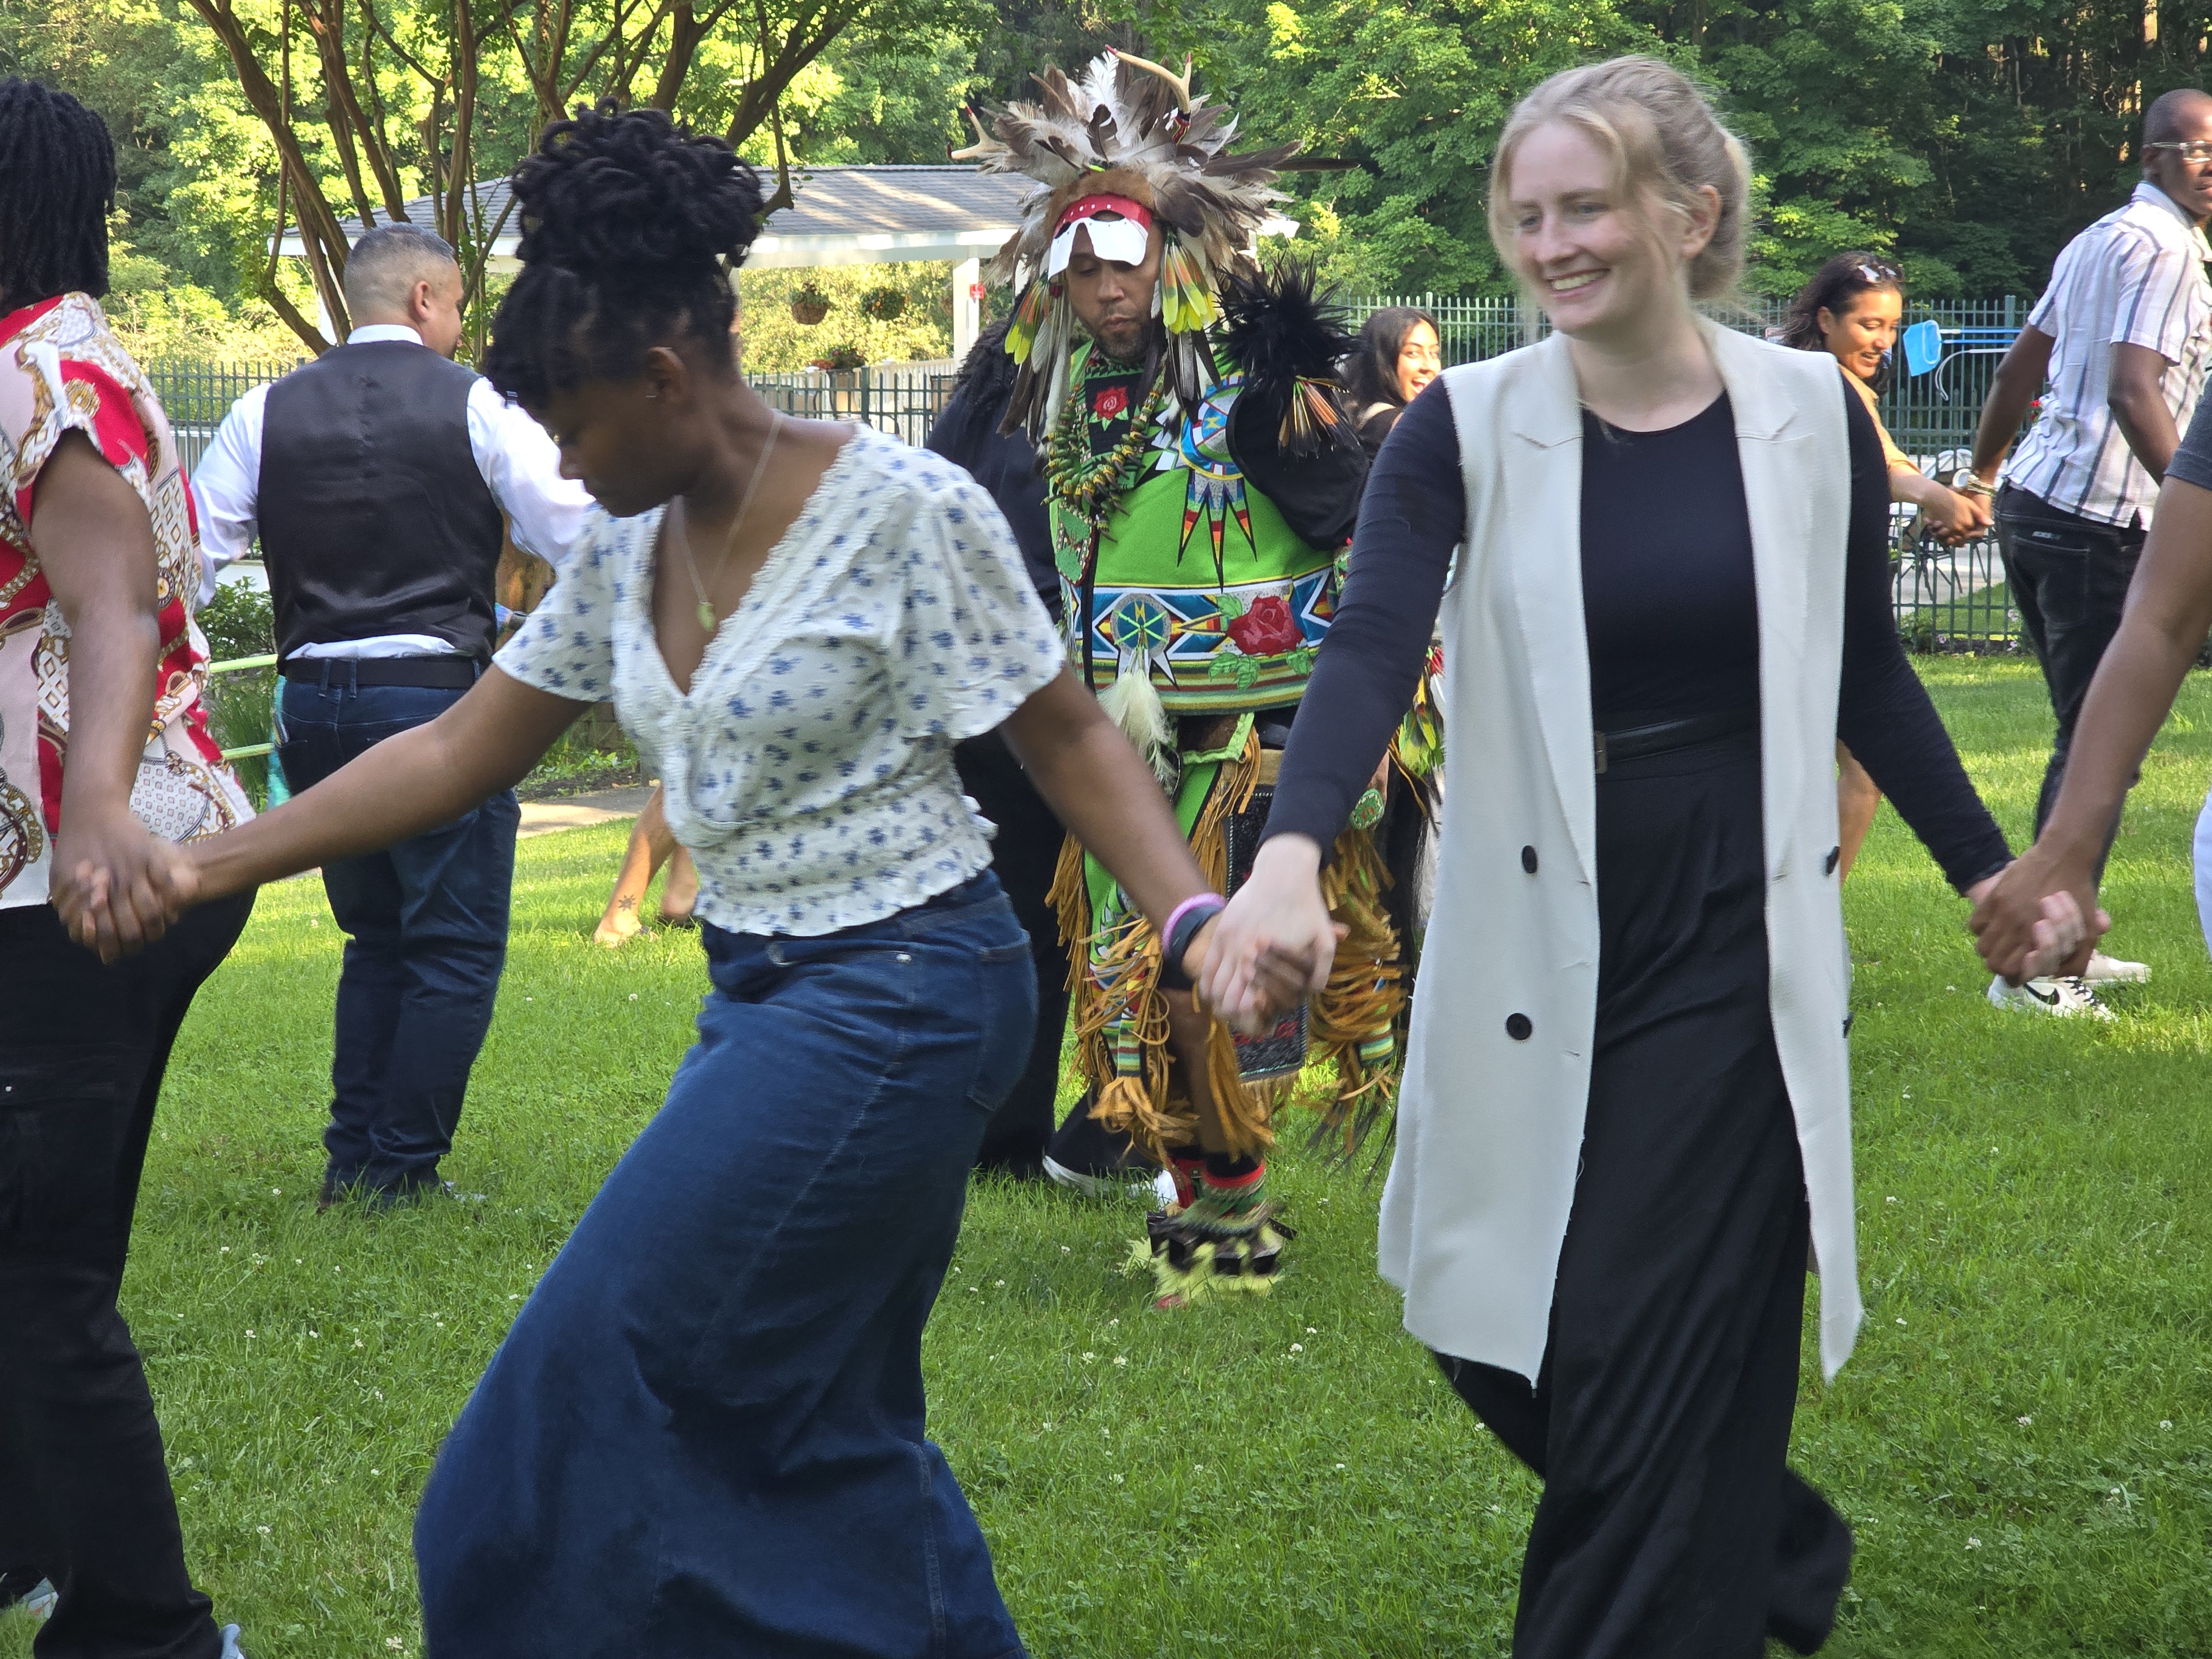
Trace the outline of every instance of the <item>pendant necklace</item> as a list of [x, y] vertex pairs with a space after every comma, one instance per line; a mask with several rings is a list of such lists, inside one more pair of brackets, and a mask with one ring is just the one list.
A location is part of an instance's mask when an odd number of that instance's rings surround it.
[[[715, 565], [717, 576], [726, 563], [774, 449], [784, 419], [781, 411], [771, 409], [771, 423], [760, 455], [725, 538], [721, 554]], [[711, 636], [717, 628], [717, 618], [693, 556], [687, 510], [682, 544], [686, 567], [697, 599], [697, 617], [703, 629]]]

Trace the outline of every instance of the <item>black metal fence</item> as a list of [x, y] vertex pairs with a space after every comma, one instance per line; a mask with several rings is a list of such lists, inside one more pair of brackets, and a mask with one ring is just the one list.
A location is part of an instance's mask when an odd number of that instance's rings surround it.
[[[1946, 478], [1969, 460], [1975, 426], [1997, 362], [2016, 336], [2030, 307], [2014, 295], [1995, 300], [1908, 305], [1905, 323], [1934, 320], [1942, 332], [1943, 356], [1935, 370], [1916, 377], [1899, 373], [1879, 401], [1882, 418], [1901, 449], [1928, 474]], [[1894, 507], [1893, 602], [1901, 633], [1919, 649], [2018, 649], [2023, 637], [1994, 540], [1981, 540], [1950, 550], [1923, 537], [1916, 510]], [[1449, 298], [1425, 295], [1375, 297], [1348, 303], [1355, 324], [1383, 306], [1417, 306], [1436, 318], [1447, 365], [1495, 356], [1549, 331], [1540, 312], [1510, 295]], [[1783, 322], [1786, 301], [1763, 300], [1713, 312], [1716, 319], [1743, 331], [1763, 335]]]
[[[1975, 425], [1996, 365], [2027, 316], [2027, 305], [2009, 295], [1999, 300], [1909, 306], [1905, 322], [1936, 321], [1945, 349], [1938, 367], [1920, 377], [1899, 374], [1880, 401], [1883, 418], [1901, 448], [1930, 475], [1946, 477], [1966, 461]], [[1893, 601], [1900, 632], [1920, 649], [2015, 648], [2021, 635], [1994, 542], [1983, 540], [1950, 550], [1923, 538], [1916, 512], [1894, 509]], [[949, 362], [878, 365], [850, 371], [808, 370], [750, 374], [748, 380], [772, 404], [798, 416], [861, 421], [919, 446], [950, 396], [957, 366]], [[173, 426], [187, 471], [197, 465], [228, 407], [252, 386], [276, 379], [295, 364], [159, 361], [146, 366]], [[1498, 356], [1547, 331], [1540, 313], [1511, 296], [1452, 297], [1375, 296], [1345, 302], [1354, 325], [1384, 305], [1416, 305], [1437, 318], [1448, 365]], [[1762, 333], [1781, 322], [1785, 302], [1765, 301], [1715, 313], [1717, 319], [1747, 332]]]

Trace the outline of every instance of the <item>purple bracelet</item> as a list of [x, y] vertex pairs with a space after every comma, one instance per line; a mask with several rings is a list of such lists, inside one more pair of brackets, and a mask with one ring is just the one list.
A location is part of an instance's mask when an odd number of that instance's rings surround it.
[[1216, 910], [1226, 908], [1226, 900], [1211, 890], [1205, 890], [1193, 895], [1178, 904], [1170, 914], [1159, 933], [1164, 943], [1172, 937], [1185, 914], [1196, 907], [1208, 906]]

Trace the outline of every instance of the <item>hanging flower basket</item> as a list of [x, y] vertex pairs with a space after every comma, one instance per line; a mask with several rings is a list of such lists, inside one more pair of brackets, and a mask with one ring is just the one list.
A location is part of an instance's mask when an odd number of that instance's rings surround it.
[[906, 295], [898, 289], [884, 286], [870, 289], [861, 298], [859, 307], [865, 317], [874, 321], [890, 323], [902, 316], [907, 306]]
[[831, 308], [831, 300], [827, 292], [810, 280], [792, 293], [791, 311], [794, 321], [801, 325], [812, 326], [822, 323]]

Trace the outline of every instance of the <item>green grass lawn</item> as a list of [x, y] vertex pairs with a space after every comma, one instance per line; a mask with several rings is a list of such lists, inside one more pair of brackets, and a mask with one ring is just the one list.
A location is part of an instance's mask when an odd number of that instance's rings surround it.
[[[2191, 899], [2188, 839], [2212, 759], [2212, 681], [2195, 676], [2137, 793], [2108, 885], [2115, 951], [2154, 963], [2154, 983], [2116, 996], [2117, 1024], [2044, 1021], [1990, 1009], [1955, 897], [1887, 811], [1847, 892], [1857, 971], [1855, 1052], [1864, 1337], [1834, 1387], [1804, 1382], [1795, 1455], [1857, 1527], [1860, 1553], [1833, 1655], [2212, 1655], [2212, 1121], [2205, 1078], [2212, 979]], [[624, 838], [620, 825], [524, 843], [510, 969], [448, 1175], [484, 1201], [374, 1218], [313, 1213], [339, 935], [313, 881], [267, 890], [240, 949], [201, 997], [176, 1054], [147, 1171], [125, 1301], [159, 1400], [193, 1570], [258, 1659], [353, 1659], [419, 1651], [408, 1528], [436, 1445], [517, 1308], [609, 1167], [658, 1104], [706, 980], [694, 939], [662, 933], [610, 956], [588, 942]], [[1301, 1237], [1267, 1302], [1163, 1316], [1120, 1267], [1139, 1216], [1041, 1188], [981, 1183], [927, 1345], [936, 1432], [976, 1504], [1016, 1618], [1039, 1659], [1504, 1654], [1534, 1485], [1465, 1413], [1399, 1325], [1395, 1294], [1373, 1275], [1376, 1188], [1290, 1155], [1278, 1162]], [[2026, 835], [2050, 725], [2032, 663], [1944, 659], [1924, 671], [1972, 771], [2016, 842]], [[0, 1656], [27, 1653], [27, 1628], [0, 1620]]]

